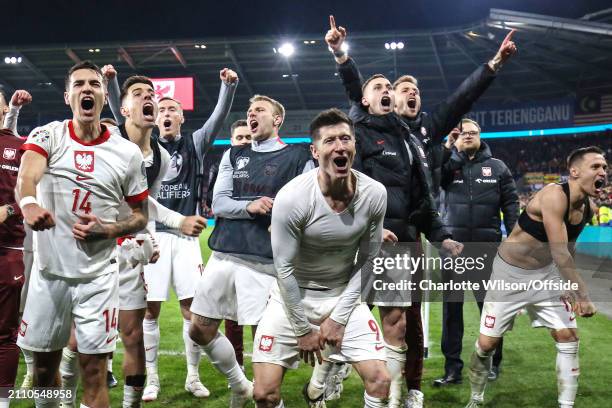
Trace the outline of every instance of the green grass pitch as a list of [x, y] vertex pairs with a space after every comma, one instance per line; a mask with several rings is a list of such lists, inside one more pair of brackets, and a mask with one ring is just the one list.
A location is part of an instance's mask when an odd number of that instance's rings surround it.
[[[552, 339], [545, 329], [531, 329], [527, 316], [520, 316], [515, 323], [515, 329], [506, 336], [501, 376], [498, 381], [488, 385], [486, 396], [487, 407], [504, 408], [527, 407], [532, 408], [557, 407], [557, 391], [555, 371], [556, 350]], [[178, 408], [199, 406], [214, 408], [229, 406], [229, 392], [226, 381], [211, 365], [207, 359], [203, 357], [200, 370], [201, 379], [211, 392], [211, 397], [199, 401], [183, 390], [186, 371], [182, 334], [182, 321], [177, 300], [174, 298], [163, 305], [160, 320], [161, 337], [159, 365], [161, 392], [158, 401], [146, 404], [147, 408], [168, 407]], [[595, 318], [579, 320], [581, 342], [580, 347], [581, 372], [576, 408], [597, 408], [612, 407], [612, 354], [612, 322], [604, 316], [598, 314]], [[439, 345], [440, 341], [441, 303], [433, 303], [431, 307], [429, 357], [425, 362], [423, 385], [426, 407], [439, 408], [464, 407], [469, 397], [469, 383], [467, 379], [467, 368], [463, 368], [464, 384], [440, 389], [432, 388], [432, 381], [443, 373], [443, 359]], [[301, 397], [302, 386], [308, 379], [312, 369], [302, 364], [299, 369], [288, 371], [283, 385], [282, 394], [286, 407], [306, 407]], [[479, 318], [476, 303], [466, 303], [464, 308], [465, 324], [463, 359], [467, 366], [478, 331]], [[342, 399], [328, 403], [329, 408], [352, 407], [363, 407], [363, 389], [359, 377], [353, 372], [345, 384]], [[114, 360], [114, 371], [119, 381], [119, 386], [111, 390], [111, 407], [121, 407], [123, 381], [121, 377], [122, 346], [119, 342]], [[211, 228], [201, 236], [202, 251], [205, 261], [211, 254], [206, 244]], [[245, 328], [245, 352], [250, 353], [252, 349], [250, 329]], [[32, 407], [32, 401], [12, 402], [12, 407]], [[252, 379], [252, 371], [249, 357], [245, 357], [247, 376]], [[17, 383], [21, 382], [25, 370], [21, 359]]]

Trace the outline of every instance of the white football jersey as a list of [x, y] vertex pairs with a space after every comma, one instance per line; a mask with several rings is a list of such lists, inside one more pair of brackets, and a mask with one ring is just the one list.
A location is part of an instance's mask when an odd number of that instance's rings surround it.
[[37, 198], [40, 205], [52, 213], [56, 224], [52, 229], [36, 232], [35, 237], [39, 269], [51, 274], [69, 278], [93, 277], [105, 273], [115, 247], [115, 240], [109, 239], [90, 242], [77, 241], [72, 234], [72, 226], [80, 221], [78, 214], [93, 214], [104, 222], [116, 222], [121, 201], [138, 202], [146, 199], [148, 195], [144, 161], [138, 146], [109, 131], [104, 127], [101, 135], [93, 141], [85, 142], [78, 138], [74, 132], [72, 121], [53, 122], [33, 130], [22, 148], [47, 156], [47, 168], [38, 185]]

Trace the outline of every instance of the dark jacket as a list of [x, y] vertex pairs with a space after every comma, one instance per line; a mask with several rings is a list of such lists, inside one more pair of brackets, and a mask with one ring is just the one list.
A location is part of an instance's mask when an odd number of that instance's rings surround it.
[[444, 199], [442, 204], [445, 224], [453, 234], [453, 238], [461, 242], [496, 242], [501, 241], [500, 218], [500, 209], [503, 214], [505, 227], [509, 234], [517, 221], [519, 213], [519, 206], [517, 190], [511, 172], [501, 160], [493, 158], [490, 150], [486, 143], [481, 142], [481, 146], [471, 161], [464, 152], [459, 152], [454, 148], [448, 161], [443, 164], [441, 184], [445, 192]]
[[[454, 92], [438, 105], [430, 114], [420, 111], [414, 119], [402, 118], [409, 128], [412, 134], [420, 140], [424, 148], [432, 178], [432, 193], [436, 198], [439, 192], [444, 151], [443, 140], [453, 128], [457, 126], [461, 118], [471, 110], [473, 104], [484, 92], [490, 85], [497, 75], [491, 71], [486, 64], [482, 64], [471, 75], [466, 78]], [[361, 104], [362, 94], [362, 77], [353, 59], [349, 58], [347, 62], [337, 67], [352, 106], [349, 114], [354, 121], [367, 112]]]
[[383, 226], [396, 234], [401, 242], [415, 242], [418, 238], [417, 230], [423, 232], [431, 242], [439, 242], [451, 236], [443, 225], [434, 204], [428, 181], [429, 172], [426, 168], [425, 154], [415, 137], [411, 135], [406, 126], [395, 114], [378, 116], [366, 114], [355, 123], [355, 129], [357, 153], [355, 168], [383, 184], [387, 190], [387, 210]]

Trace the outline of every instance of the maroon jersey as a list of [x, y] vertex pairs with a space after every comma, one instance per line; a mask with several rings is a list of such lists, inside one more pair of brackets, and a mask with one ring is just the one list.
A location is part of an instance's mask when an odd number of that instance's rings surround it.
[[0, 129], [0, 205], [10, 205], [14, 211], [14, 215], [8, 217], [6, 221], [0, 225], [0, 247], [11, 247], [15, 248], [22, 247], [25, 234], [22, 216], [19, 206], [15, 201], [14, 189], [15, 189], [19, 166], [22, 154], [21, 147], [25, 140], [16, 136], [8, 129]]

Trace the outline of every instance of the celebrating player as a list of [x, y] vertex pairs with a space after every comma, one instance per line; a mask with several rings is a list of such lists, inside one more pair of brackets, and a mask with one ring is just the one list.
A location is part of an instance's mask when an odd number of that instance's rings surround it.
[[[23, 155], [17, 182], [16, 193], [26, 224], [36, 231], [36, 251], [28, 297], [19, 331], [18, 346], [35, 352], [35, 383], [38, 388], [54, 386], [62, 349], [68, 341], [73, 320], [75, 324], [83, 383], [83, 407], [109, 407], [106, 379], [106, 360], [108, 352], [114, 351], [117, 334], [118, 282], [116, 262], [112, 255], [116, 238], [139, 231], [145, 227], [148, 218], [146, 178], [142, 154], [136, 145], [110, 132], [100, 124], [100, 114], [106, 99], [106, 89], [101, 71], [96, 65], [86, 61], [76, 65], [69, 70], [66, 80], [65, 102], [72, 108], [73, 119], [49, 124], [33, 130], [23, 147], [26, 151]], [[132, 214], [124, 221], [117, 221], [119, 207], [124, 199], [131, 206]], [[37, 407], [55, 406], [56, 400], [36, 398]]]
[[[160, 335], [157, 320], [159, 316], [162, 301], [167, 300], [171, 281], [179, 299], [183, 320], [183, 338], [185, 346], [188, 371], [184, 389], [201, 398], [209, 396], [209, 390], [200, 382], [199, 373], [200, 350], [189, 338], [188, 333], [190, 322], [189, 306], [193, 297], [193, 282], [199, 277], [202, 262], [199, 241], [196, 237], [158, 223], [156, 238], [160, 247], [160, 261], [145, 267], [145, 278], [148, 287], [147, 300], [147, 311], [143, 325], [146, 360], [147, 381], [143, 396], [144, 401], [156, 401], [160, 388], [157, 370], [157, 360]], [[184, 118], [180, 102], [171, 98], [161, 98], [158, 104], [159, 111], [154, 117], [160, 133], [159, 141], [163, 149], [163, 156], [171, 155], [169, 167], [160, 172], [163, 179], [160, 189], [156, 197], [159, 204], [185, 216], [194, 216], [197, 212], [198, 195], [200, 179], [199, 174], [203, 159], [229, 111], [238, 80], [236, 73], [225, 68], [220, 75], [222, 85], [217, 106], [209, 119], [202, 128], [190, 135], [181, 135], [181, 128]], [[110, 96], [111, 106], [118, 122], [123, 122], [123, 117], [117, 115], [121, 110], [117, 103], [118, 85], [114, 68], [110, 65], [106, 75], [110, 83]], [[201, 225], [202, 219], [198, 218], [197, 223]]]
[[252, 144], [233, 147], [223, 155], [215, 188], [212, 206], [217, 218], [215, 228], [209, 240], [209, 246], [214, 250], [197, 285], [195, 298], [191, 309], [193, 316], [190, 334], [192, 339], [201, 345], [215, 367], [226, 376], [232, 390], [231, 408], [243, 407], [252, 396], [252, 385], [246, 378], [237, 362], [230, 342], [217, 331], [222, 318], [237, 321], [239, 325], [257, 325], [264, 311], [270, 288], [274, 280], [274, 269], [269, 229], [275, 194], [290, 180], [313, 167], [312, 160], [308, 152], [300, 146], [284, 144], [280, 139], [278, 133], [284, 119], [285, 108], [277, 101], [266, 96], [257, 95], [251, 98], [247, 118], [252, 138]]
[[[312, 141], [311, 150], [320, 167], [298, 177], [286, 185], [278, 194], [272, 218], [272, 244], [278, 284], [273, 286], [270, 299], [257, 331], [254, 344], [255, 399], [258, 407], [282, 407], [280, 388], [286, 368], [297, 368], [301, 356], [307, 362], [321, 361], [323, 353], [328, 361], [352, 363], [365, 383], [365, 407], [386, 407], [390, 378], [386, 368], [384, 346], [377, 323], [367, 306], [360, 303], [360, 267], [377, 253], [382, 241], [383, 222], [386, 209], [386, 191], [383, 185], [351, 168], [356, 153], [353, 124], [344, 113], [335, 108], [321, 113], [311, 122], [310, 131]], [[304, 390], [309, 403], [323, 398], [323, 388], [327, 374], [323, 368]]]
[[518, 223], [507, 240], [502, 243], [493, 264], [492, 281], [504, 281], [509, 283], [569, 281], [578, 288], [568, 293], [553, 290], [512, 292], [488, 291], [481, 316], [480, 333], [470, 364], [471, 400], [467, 407], [474, 408], [483, 406], [485, 388], [493, 354], [502, 337], [511, 328], [517, 313], [526, 307], [534, 327], [548, 327], [556, 343], [557, 353], [556, 368], [558, 384], [558, 402], [560, 408], [569, 408], [574, 406], [580, 372], [578, 356], [579, 343], [575, 313], [583, 317], [593, 316], [596, 311], [584, 282], [576, 269], [572, 252], [576, 240], [593, 213], [590, 197], [597, 197], [607, 182], [607, 163], [602, 150], [592, 146], [575, 150], [568, 157], [569, 181], [562, 183], [548, 185], [536, 194], [519, 217]]
[[[0, 306], [2, 313], [0, 320], [0, 408], [8, 407], [9, 401], [6, 391], [14, 386], [17, 373], [19, 357], [19, 349], [16, 344], [20, 313], [20, 297], [23, 287], [27, 282], [24, 265], [23, 252], [25, 233], [21, 211], [14, 198], [14, 192], [20, 160], [22, 154], [21, 147], [24, 140], [16, 136], [11, 129], [0, 126], [0, 148], [2, 152], [0, 172], [0, 261], [3, 266], [0, 276]], [[0, 88], [0, 124], [4, 123], [5, 114], [9, 111], [8, 100], [4, 91]], [[32, 99], [26, 91], [18, 90], [10, 100], [20, 99], [22, 94], [25, 98]]]

